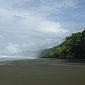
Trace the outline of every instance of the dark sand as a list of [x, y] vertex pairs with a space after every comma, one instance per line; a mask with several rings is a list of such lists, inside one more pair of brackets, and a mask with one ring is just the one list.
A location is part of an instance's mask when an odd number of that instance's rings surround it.
[[85, 85], [85, 65], [83, 64], [71, 64], [58, 62], [53, 60], [45, 59], [36, 59], [34, 60], [21, 60], [11, 61], [1, 62], [0, 69], [0, 85]]

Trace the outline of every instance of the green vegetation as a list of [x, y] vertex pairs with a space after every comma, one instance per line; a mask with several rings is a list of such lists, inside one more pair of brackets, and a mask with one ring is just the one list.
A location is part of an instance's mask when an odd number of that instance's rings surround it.
[[48, 53], [46, 54], [42, 57], [51, 58], [85, 58], [85, 30], [81, 32], [73, 33], [71, 36], [67, 37], [66, 37], [65, 41], [59, 45], [48, 50], [50, 51], [46, 52]]

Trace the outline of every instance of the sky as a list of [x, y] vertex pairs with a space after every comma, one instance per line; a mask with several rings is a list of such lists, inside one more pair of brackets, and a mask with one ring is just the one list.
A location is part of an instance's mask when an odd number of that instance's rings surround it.
[[49, 48], [59, 44], [65, 39], [65, 37], [70, 35], [71, 33], [81, 31], [84, 29], [85, 25], [85, 0], [0, 0], [0, 55], [3, 56], [15, 54], [20, 54], [32, 51], [36, 51], [36, 50]]

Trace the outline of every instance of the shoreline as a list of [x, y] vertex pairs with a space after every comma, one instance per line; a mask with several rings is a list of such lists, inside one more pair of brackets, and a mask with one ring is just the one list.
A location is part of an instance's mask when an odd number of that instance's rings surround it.
[[77, 66], [81, 65], [79, 66], [83, 65], [84, 67], [85, 63], [85, 59], [83, 60], [82, 58], [81, 60], [75, 59], [60, 59], [48, 58], [50, 59], [46, 58], [39, 58], [35, 59], [13, 59], [9, 60], [11, 59], [7, 60], [9, 59], [5, 60], [1, 60], [0, 63], [0, 65], [10, 65], [19, 63], [22, 64], [20, 63], [25, 63], [26, 61], [27, 64], [32, 63], [39, 64], [48, 65], [61, 66]]

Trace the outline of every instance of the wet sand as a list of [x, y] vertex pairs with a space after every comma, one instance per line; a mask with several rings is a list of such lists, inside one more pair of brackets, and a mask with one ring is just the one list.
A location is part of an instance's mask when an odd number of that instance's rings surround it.
[[47, 59], [35, 59], [33, 60], [23, 60], [7, 61], [3, 62], [3, 61], [1, 62], [0, 69], [0, 85], [85, 85], [85, 65], [83, 64], [79, 64], [75, 63], [77, 64], [72, 63], [72, 64], [67, 63], [63, 63], [59, 61], [55, 61], [50, 59], [51, 60]]

